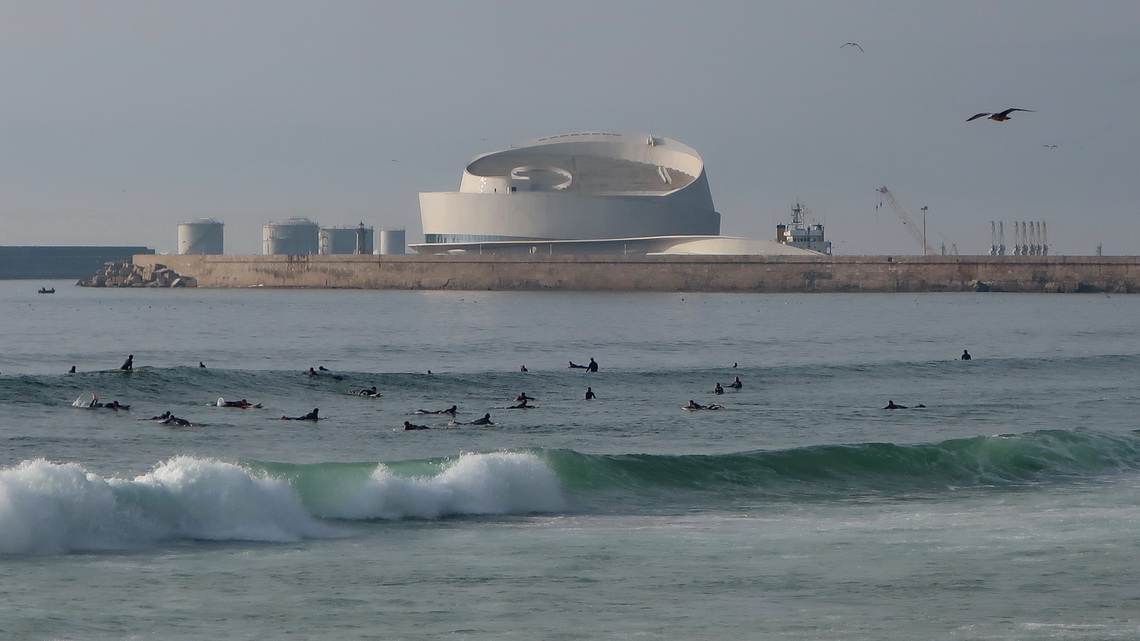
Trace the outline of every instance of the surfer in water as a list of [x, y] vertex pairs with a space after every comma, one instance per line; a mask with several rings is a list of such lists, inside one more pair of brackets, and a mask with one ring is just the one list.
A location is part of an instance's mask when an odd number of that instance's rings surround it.
[[693, 400], [690, 400], [688, 404], [682, 407], [687, 410], [718, 410], [725, 409], [724, 406], [718, 403], [713, 403], [706, 406], [697, 403]]
[[533, 406], [528, 405], [527, 397], [517, 404], [512, 406], [508, 406], [508, 407], [504, 409], [532, 409]]
[[536, 400], [534, 397], [530, 397], [524, 392], [515, 397], [515, 402], [522, 402]]
[[586, 368], [588, 372], [598, 372], [598, 365], [596, 361], [591, 357], [588, 364]]
[[718, 395], [725, 393], [723, 388], [719, 382], [717, 382], [714, 387], [714, 393]]
[[960, 359], [964, 361], [971, 360], [972, 356], [969, 354], [968, 350], [964, 350], [962, 355], [961, 355]]
[[412, 424], [408, 421], [403, 421], [403, 428], [405, 431], [414, 430], [424, 430], [431, 429], [427, 426], [419, 425]]
[[185, 419], [177, 417], [168, 412], [167, 413], [167, 417], [162, 422], [163, 424], [170, 425], [182, 426], [199, 427], [200, 425], [191, 422]]
[[76, 372], [76, 366], [72, 365], [67, 373], [70, 374], [75, 374]]
[[898, 409], [908, 409], [908, 406], [899, 405], [894, 403], [893, 400], [889, 400], [887, 405], [883, 409], [891, 410]]
[[593, 400], [597, 398], [591, 387], [587, 387], [585, 394], [585, 400]]
[[129, 371], [127, 372], [133, 371], [133, 355], [128, 355], [126, 361], [120, 366], [120, 370], [125, 371]]
[[415, 414], [446, 414], [450, 415], [454, 417], [457, 412], [457, 407], [458, 406], [454, 405], [449, 408], [444, 410], [432, 411], [420, 409], [416, 410]]
[[283, 416], [278, 420], [312, 421], [316, 421], [319, 420], [319, 408], [315, 408], [310, 412], [302, 416], [294, 417]]
[[375, 397], [379, 396], [378, 390], [376, 386], [372, 386], [370, 389], [350, 390], [350, 394], [354, 395], [370, 397]]
[[93, 393], [90, 401], [86, 403], [85, 407], [89, 409], [98, 409], [129, 410], [130, 406], [121, 404], [117, 401], [113, 401], [106, 403], [100, 402], [99, 397]]
[[218, 407], [226, 407], [247, 409], [250, 408], [260, 408], [262, 403], [252, 403], [245, 399], [242, 399], [238, 401], [227, 401], [223, 398], [219, 398], [217, 404]]
[[528, 370], [526, 366], [525, 365], [520, 365], [520, 372], [528, 372]]
[[730, 388], [737, 389], [742, 389], [742, 383], [738, 376], [734, 377], [734, 381], [729, 385]]
[[484, 417], [479, 418], [469, 422], [463, 422], [452, 420], [448, 422], [448, 425], [458, 426], [461, 425], [491, 425], [495, 424], [490, 419], [490, 413], [485, 413]]

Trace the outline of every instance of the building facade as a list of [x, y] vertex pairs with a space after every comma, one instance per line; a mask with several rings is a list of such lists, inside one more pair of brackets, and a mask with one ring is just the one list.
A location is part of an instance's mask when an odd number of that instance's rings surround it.
[[715, 211], [702, 157], [693, 149], [672, 139], [646, 134], [587, 132], [537, 138], [476, 157], [463, 168], [459, 191], [420, 193], [420, 207], [425, 243], [410, 246], [420, 253], [468, 252], [487, 253], [625, 253], [714, 253], [785, 254], [803, 251], [769, 241], [721, 238], [719, 213]]

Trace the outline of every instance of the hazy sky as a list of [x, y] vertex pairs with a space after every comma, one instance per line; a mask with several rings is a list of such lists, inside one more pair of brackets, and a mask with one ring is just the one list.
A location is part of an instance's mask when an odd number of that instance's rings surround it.
[[[259, 253], [264, 222], [303, 214], [326, 226], [363, 222], [378, 229], [405, 227], [409, 242], [421, 241], [417, 193], [458, 189], [461, 171], [471, 157], [534, 137], [581, 131], [646, 132], [684, 142], [702, 154], [724, 234], [769, 238], [797, 200], [824, 224], [838, 254], [921, 254], [921, 248], [874, 190], [886, 184], [921, 226], [921, 207], [926, 206], [929, 242], [976, 254], [989, 250], [991, 222], [1009, 221], [1045, 221], [1052, 254], [1140, 254], [1140, 1], [1052, 1], [620, 1], [520, 2], [243, 1], [0, 1], [0, 244], [131, 244], [174, 253], [179, 221], [208, 216], [225, 222], [226, 253]], [[1010, 107], [1034, 109], [1003, 123], [965, 118]]]

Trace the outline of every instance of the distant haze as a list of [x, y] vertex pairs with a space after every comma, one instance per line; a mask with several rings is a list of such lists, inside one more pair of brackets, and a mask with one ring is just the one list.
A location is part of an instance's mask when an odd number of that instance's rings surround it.
[[[812, 211], [809, 222], [823, 222], [836, 254], [917, 254], [922, 249], [875, 189], [886, 184], [920, 226], [924, 205], [929, 243], [973, 254], [988, 252], [991, 221], [1006, 221], [1006, 245], [1013, 245], [1012, 221], [1044, 221], [1052, 254], [1140, 254], [1140, 3], [1130, 1], [882, 2], [471, 2], [109, 1], [87, 3], [46, 0], [5, 2], [0, 9], [0, 132], [0, 245], [123, 244], [175, 252], [178, 222], [209, 216], [225, 222], [226, 253], [260, 253], [263, 223], [301, 214], [323, 224], [407, 228], [409, 242], [421, 241], [417, 193], [457, 189], [462, 168], [473, 157], [532, 137], [579, 131], [647, 132], [684, 142], [702, 154], [724, 234], [769, 239], [797, 201]], [[1012, 107], [1031, 109], [1003, 122], [968, 117]]]

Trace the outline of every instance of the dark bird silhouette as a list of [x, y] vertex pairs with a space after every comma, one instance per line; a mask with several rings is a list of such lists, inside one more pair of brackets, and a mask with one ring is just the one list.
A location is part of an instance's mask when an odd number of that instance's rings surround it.
[[857, 43], [853, 42], [848, 42], [840, 46], [840, 48], [842, 48], [848, 46], [852, 46], [859, 49], [862, 52], [864, 52], [863, 48]]
[[1001, 122], [1011, 119], [1009, 114], [1016, 111], [1025, 112], [1033, 112], [1034, 110], [1015, 108], [1011, 108], [1003, 111], [994, 113], [988, 112], [984, 112], [976, 114], [966, 120], [966, 122], [969, 122], [979, 118], [988, 117], [988, 119]]

